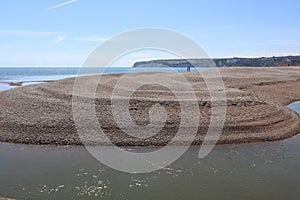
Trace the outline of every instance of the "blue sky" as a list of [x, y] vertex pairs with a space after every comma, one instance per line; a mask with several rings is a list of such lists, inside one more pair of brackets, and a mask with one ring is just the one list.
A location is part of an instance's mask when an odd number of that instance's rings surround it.
[[[73, 0], [22, 0], [2, 0], [0, 8], [0, 66], [80, 66], [91, 51], [108, 38], [128, 30], [145, 27], [157, 27], [171, 29], [187, 35], [201, 45], [211, 57], [247, 56], [251, 57], [279, 55], [295, 55], [300, 54], [300, 26], [299, 22], [300, 16], [300, 0], [287, 0], [283, 1], [275, 0], [270, 1], [264, 0], [239, 1], [235, 0], [177, 1], [164, 1], [160, 0], [144, 1], [129, 0], [125, 1]], [[136, 60], [150, 59], [169, 56], [151, 52], [141, 52], [124, 60], [118, 65], [129, 65]]]

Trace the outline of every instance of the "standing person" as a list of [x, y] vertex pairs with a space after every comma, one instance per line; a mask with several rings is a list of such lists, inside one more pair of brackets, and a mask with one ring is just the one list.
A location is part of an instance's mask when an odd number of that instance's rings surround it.
[[190, 66], [187, 67], [187, 72], [190, 72]]

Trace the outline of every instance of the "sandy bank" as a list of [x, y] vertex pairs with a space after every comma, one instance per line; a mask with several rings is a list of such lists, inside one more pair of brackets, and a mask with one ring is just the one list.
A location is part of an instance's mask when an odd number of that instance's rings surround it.
[[[236, 143], [278, 140], [292, 136], [300, 132], [300, 121], [298, 115], [285, 105], [300, 99], [300, 68], [295, 67], [273, 68], [255, 68], [224, 68], [220, 69], [226, 90], [227, 101], [226, 106], [226, 122], [219, 143]], [[81, 144], [73, 119], [72, 108], [72, 98], [74, 78], [12, 89], [0, 93], [0, 141], [9, 142], [35, 144], [45, 144], [76, 145]], [[164, 87], [153, 85], [147, 85], [138, 89], [132, 97], [129, 108], [132, 119], [137, 125], [146, 126], [149, 122], [149, 108], [157, 102], [165, 108], [167, 116], [166, 124], [159, 133], [154, 136], [145, 139], [135, 138], [124, 133], [118, 126], [115, 121], [110, 107], [111, 103], [110, 99], [114, 86], [123, 74], [116, 75], [103, 75], [97, 88], [95, 101], [89, 97], [82, 95], [83, 102], [88, 103], [95, 102], [98, 120], [103, 129], [112, 142], [118, 145], [164, 145], [170, 141], [178, 129], [180, 122], [180, 107], [173, 93]], [[182, 73], [191, 83], [198, 98], [200, 113], [190, 109], [189, 113], [191, 117], [199, 114], [200, 118], [198, 132], [193, 144], [201, 144], [209, 124], [211, 109], [209, 92], [203, 79], [195, 72], [190, 73]], [[161, 79], [168, 77], [172, 79], [173, 73], [140, 73], [132, 75], [132, 84], [135, 84], [136, 77], [147, 77], [151, 76]], [[98, 80], [98, 76], [82, 77], [87, 87]], [[189, 126], [185, 130], [189, 135]], [[178, 92], [191, 92], [178, 90]], [[210, 79], [216, 79], [213, 75]], [[84, 115], [82, 121], [86, 120]], [[124, 86], [124, 90], [128, 89]]]

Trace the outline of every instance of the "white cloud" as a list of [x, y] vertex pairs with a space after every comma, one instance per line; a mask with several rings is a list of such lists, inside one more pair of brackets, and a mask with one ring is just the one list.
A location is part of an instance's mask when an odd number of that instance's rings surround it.
[[56, 5], [48, 8], [48, 10], [51, 10], [56, 9], [61, 7], [75, 2], [79, 0], [69, 0], [71, 1], [67, 1]]
[[65, 40], [75, 41], [90, 42], [103, 42], [107, 40], [109, 38], [99, 37], [69, 37], [58, 35], [60, 36], [57, 36], [52, 40], [48, 43], [51, 44], [57, 44]]
[[46, 54], [29, 54], [23, 53], [25, 54], [0, 54], [1, 66], [33, 66], [31, 67], [40, 66], [38, 67], [45, 66], [81, 66], [84, 61], [87, 57], [87, 55], [83, 54], [63, 54], [65, 53], [50, 54], [44, 53]]
[[27, 36], [48, 36], [61, 34], [62, 32], [45, 31], [28, 30], [12, 30], [0, 29], [0, 34], [9, 35]]
[[57, 36], [57, 37], [50, 41], [49, 43], [52, 44], [57, 44], [61, 42], [67, 38], [64, 36]]
[[65, 36], [66, 34], [67, 33], [56, 31], [50, 31], [30, 30], [16, 30], [0, 29], [0, 35], [19, 36], [26, 36], [30, 37], [41, 36], [55, 36], [55, 39], [51, 40], [50, 44], [51, 43], [53, 43], [55, 44], [60, 42], [64, 40], [82, 41], [91, 42], [103, 42], [109, 39], [110, 38], [97, 36], [77, 37], [69, 37]]
[[89, 37], [75, 37], [69, 38], [69, 39], [77, 41], [81, 41], [96, 42], [102, 42], [107, 40], [109, 38], [102, 37], [98, 37], [93, 36]]

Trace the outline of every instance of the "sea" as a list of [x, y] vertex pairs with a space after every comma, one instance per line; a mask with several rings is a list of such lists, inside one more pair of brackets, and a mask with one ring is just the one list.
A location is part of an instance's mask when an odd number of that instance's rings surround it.
[[[89, 75], [98, 74], [100, 70], [100, 72], [104, 74], [111, 74], [133, 72], [163, 72], [182, 71], [186, 71], [186, 68], [143, 68], [121, 67], [95, 68], [90, 68], [84, 72], [82, 72], [80, 67], [47, 67], [49, 68], [43, 67], [0, 67], [0, 91], [10, 89], [18, 86], [11, 86], [10, 83], [20, 82], [24, 82], [22, 86], [41, 83], [43, 81], [65, 79], [63, 78], [75, 77], [79, 75]], [[201, 70], [204, 68], [197, 68]], [[191, 70], [196, 70], [195, 68]]]

